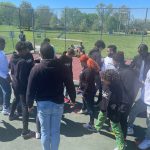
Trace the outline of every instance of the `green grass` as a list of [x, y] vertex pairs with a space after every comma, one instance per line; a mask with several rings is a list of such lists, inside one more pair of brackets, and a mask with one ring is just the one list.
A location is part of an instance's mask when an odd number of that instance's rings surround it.
[[[127, 58], [133, 58], [137, 53], [137, 48], [140, 43], [141, 43], [142, 39], [142, 37], [137, 35], [136, 36], [130, 35], [131, 36], [119, 35], [103, 35], [102, 38], [105, 42], [107, 47], [109, 44], [113, 44], [117, 45], [119, 51], [120, 50], [125, 52], [126, 59]], [[40, 45], [40, 44], [45, 37], [45, 36], [51, 39], [51, 43], [53, 44], [56, 49], [57, 53], [62, 53], [65, 49], [65, 41], [54, 39], [62, 32], [60, 31], [47, 31], [46, 35], [45, 33], [43, 33], [41, 34], [41, 38], [38, 38], [37, 35], [40, 32], [35, 32], [35, 38], [33, 41], [33, 32], [31, 31], [24, 31], [24, 32], [26, 36], [27, 40], [32, 42], [35, 41], [35, 45]], [[94, 32], [83, 33], [67, 32], [66, 38], [69, 39], [74, 39], [83, 41], [83, 43], [85, 47], [86, 52], [88, 53], [91, 48], [93, 48], [93, 46], [96, 40], [100, 39], [100, 35], [98, 33]], [[1, 25], [0, 28], [0, 36], [4, 37], [6, 40], [6, 53], [10, 53], [15, 50], [14, 49], [12, 40], [9, 36], [9, 32], [7, 31], [14, 31], [15, 35], [14, 42], [14, 46], [18, 40], [19, 30], [17, 27], [13, 26], [7, 26]], [[67, 41], [66, 43], [66, 47], [70, 47], [71, 44], [79, 45], [79, 42], [73, 41]], [[146, 36], [145, 38], [144, 36], [144, 43], [146, 43], [150, 48], [150, 42], [149, 44], [150, 38], [150, 36]], [[106, 55], [106, 50], [104, 50], [102, 55]], [[64, 35], [61, 37], [64, 38]]]

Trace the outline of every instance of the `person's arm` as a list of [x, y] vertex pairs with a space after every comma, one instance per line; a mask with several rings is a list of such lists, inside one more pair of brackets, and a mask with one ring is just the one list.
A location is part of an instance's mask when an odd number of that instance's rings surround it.
[[37, 89], [36, 91], [37, 83], [37, 78], [36, 67], [32, 68], [32, 69], [29, 76], [28, 82], [26, 95], [27, 105], [30, 109], [31, 107], [32, 109], [34, 101], [36, 94]]
[[67, 71], [65, 66], [62, 66], [62, 71], [64, 72], [62, 72], [64, 80], [64, 83], [70, 98], [73, 104], [74, 102], [75, 104], [76, 94], [74, 83], [72, 78], [70, 74], [71, 73], [67, 73], [69, 72]]
[[84, 74], [86, 82], [86, 83], [85, 87], [84, 85], [83, 96], [86, 96], [91, 90], [91, 84], [93, 81], [93, 77], [94, 75], [91, 70], [86, 70], [86, 72]]

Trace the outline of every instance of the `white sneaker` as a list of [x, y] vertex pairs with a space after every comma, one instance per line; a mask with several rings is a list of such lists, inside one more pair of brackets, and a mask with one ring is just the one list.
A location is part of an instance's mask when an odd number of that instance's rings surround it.
[[84, 110], [82, 109], [76, 113], [81, 114], [86, 114], [87, 112], [87, 110]]
[[128, 127], [127, 132], [128, 135], [133, 135], [134, 133], [134, 131], [132, 127]]
[[150, 140], [146, 140], [146, 139], [142, 141], [138, 146], [138, 148], [143, 150], [149, 148], [150, 146]]
[[37, 132], [36, 133], [36, 139], [40, 139], [41, 138], [41, 134]]
[[10, 114], [9, 110], [2, 110], [2, 114], [5, 115], [10, 115]]

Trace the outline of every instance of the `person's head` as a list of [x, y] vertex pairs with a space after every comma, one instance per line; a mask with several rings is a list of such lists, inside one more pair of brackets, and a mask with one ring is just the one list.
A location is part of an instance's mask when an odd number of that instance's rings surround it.
[[105, 48], [105, 44], [103, 40], [97, 40], [95, 43], [95, 47], [101, 50]]
[[50, 39], [49, 38], [45, 38], [43, 41], [43, 43], [48, 42], [46, 43], [50, 43]]
[[25, 32], [21, 31], [19, 32], [22, 34]]
[[80, 42], [80, 45], [84, 44], [82, 43], [84, 42]]
[[148, 51], [148, 46], [145, 44], [140, 44], [138, 48], [138, 52], [144, 59], [147, 55]]
[[84, 50], [80, 52], [80, 56], [85, 54], [85, 51]]
[[87, 67], [87, 62], [89, 58], [87, 55], [83, 54], [84, 55], [81, 55], [79, 59], [82, 67], [84, 68]]
[[5, 39], [1, 37], [0, 38], [0, 50], [4, 50], [5, 48]]
[[120, 79], [118, 72], [116, 72], [116, 71], [112, 69], [110, 69], [106, 70], [105, 72], [103, 72], [102, 76], [102, 80], [105, 85], [108, 86], [117, 81]]
[[17, 43], [15, 47], [17, 52], [20, 56], [24, 56], [28, 53], [27, 46], [26, 42], [20, 41], [18, 42]]
[[101, 71], [100, 70], [99, 66], [98, 65], [93, 59], [89, 58], [87, 61], [87, 66], [89, 69], [93, 69], [97, 72]]
[[117, 51], [117, 47], [114, 45], [109, 45], [107, 48], [108, 57], [112, 57]]
[[68, 51], [65, 51], [61, 54], [64, 56], [66, 56], [67, 52]]
[[54, 54], [55, 56], [54, 52], [54, 48], [48, 43], [43, 43], [40, 48], [40, 52], [42, 59], [54, 59]]
[[73, 48], [69, 48], [67, 51], [66, 55], [70, 57], [73, 57], [75, 54], [75, 52]]
[[124, 57], [124, 52], [122, 51], [118, 51], [117, 53], [113, 55], [113, 60], [114, 66], [117, 66], [115, 67], [122, 65], [124, 65], [125, 62]]

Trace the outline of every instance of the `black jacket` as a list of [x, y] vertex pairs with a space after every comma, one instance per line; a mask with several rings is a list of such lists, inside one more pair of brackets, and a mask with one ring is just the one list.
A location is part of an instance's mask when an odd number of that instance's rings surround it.
[[25, 95], [26, 93], [27, 86], [28, 80], [29, 75], [32, 68], [34, 64], [34, 62], [33, 57], [31, 53], [28, 53], [26, 56], [22, 57], [15, 53], [14, 52], [11, 58], [10, 57], [9, 67], [11, 72], [12, 82], [12, 87], [16, 89], [14, 90], [17, 90], [18, 94], [22, 94]]
[[80, 75], [80, 88], [83, 92], [83, 96], [94, 95], [95, 95], [96, 91], [96, 84], [95, 86], [96, 81], [97, 80], [95, 80], [98, 73], [93, 69], [86, 68], [84, 69], [83, 69], [81, 74]]
[[144, 81], [145, 81], [147, 73], [150, 68], [150, 53], [148, 53], [146, 58], [144, 60], [141, 55], [139, 55], [135, 56], [130, 66], [131, 66], [131, 69], [132, 67], [135, 72], [138, 78], [139, 78], [141, 65], [143, 60], [145, 61], [144, 72]]
[[66, 68], [66, 70], [72, 78], [73, 80], [73, 76], [72, 65], [72, 60], [73, 62], [72, 58], [65, 55], [63, 55], [59, 58], [61, 62]]
[[118, 71], [120, 75], [121, 80], [122, 92], [123, 90], [122, 103], [123, 103], [131, 107], [134, 101], [138, 91], [139, 87], [140, 84], [138, 79], [134, 71], [130, 67], [126, 65], [121, 65], [123, 66], [119, 66]]
[[111, 83], [111, 85], [109, 87], [110, 92], [111, 92], [109, 101], [107, 109], [107, 114], [109, 119], [114, 122], [119, 122], [120, 120], [120, 114], [119, 109], [122, 103], [122, 99], [123, 93], [121, 85], [121, 81], [116, 81], [118, 82]]
[[51, 101], [55, 103], [60, 104], [64, 102], [64, 94], [63, 96], [64, 85], [66, 86], [67, 90], [68, 93], [73, 103], [75, 100], [76, 96], [75, 89], [72, 78], [67, 74], [66, 73], [66, 68], [61, 64], [60, 60], [56, 60], [52, 59], [54, 60], [43, 60], [38, 64], [33, 67], [30, 74], [29, 79], [26, 97], [27, 97], [27, 102], [29, 107], [32, 107], [33, 105], [34, 99], [36, 99], [36, 101]]

